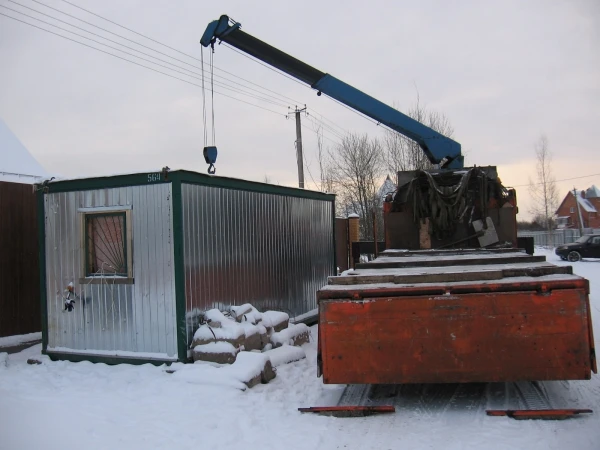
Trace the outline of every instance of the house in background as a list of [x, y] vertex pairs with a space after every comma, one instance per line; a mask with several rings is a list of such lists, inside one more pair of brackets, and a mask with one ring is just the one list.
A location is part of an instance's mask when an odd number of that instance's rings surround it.
[[0, 337], [38, 332], [42, 329], [40, 310], [38, 221], [36, 198], [33, 189], [33, 184], [48, 178], [48, 174], [0, 118]]
[[577, 200], [573, 192], [570, 190], [563, 200], [556, 212], [557, 220], [557, 228], [561, 229], [570, 228], [579, 229], [581, 223], [583, 228], [600, 228], [600, 219], [599, 215], [600, 209], [600, 189], [594, 185], [584, 191], [577, 191]]

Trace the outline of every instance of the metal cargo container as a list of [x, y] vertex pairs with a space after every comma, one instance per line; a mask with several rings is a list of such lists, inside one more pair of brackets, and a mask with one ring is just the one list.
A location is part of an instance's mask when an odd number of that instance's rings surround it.
[[292, 318], [316, 308], [316, 292], [335, 271], [334, 232], [334, 195], [183, 171], [163, 172], [58, 181], [39, 186], [38, 203], [42, 247], [41, 270], [43, 331], [43, 352], [56, 359], [83, 360], [110, 362], [187, 361], [189, 345], [202, 313], [211, 308], [224, 308], [249, 302], [261, 309], [275, 309], [288, 312]]

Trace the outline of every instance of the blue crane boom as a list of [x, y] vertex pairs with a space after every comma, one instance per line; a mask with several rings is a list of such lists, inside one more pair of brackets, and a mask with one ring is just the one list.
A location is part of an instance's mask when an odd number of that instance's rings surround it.
[[307, 64], [240, 30], [241, 24], [231, 20], [228, 16], [222, 15], [219, 19], [209, 23], [199, 43], [205, 47], [213, 45], [218, 39], [282, 71], [307, 84], [319, 94], [323, 93], [336, 100], [417, 142], [432, 163], [445, 168], [456, 169], [463, 168], [463, 158], [460, 144], [425, 125], [342, 81]]

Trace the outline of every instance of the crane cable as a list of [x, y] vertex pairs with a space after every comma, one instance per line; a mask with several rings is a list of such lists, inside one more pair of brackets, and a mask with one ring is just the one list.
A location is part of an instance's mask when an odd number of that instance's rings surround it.
[[206, 163], [209, 164], [208, 173], [212, 175], [215, 174], [216, 170], [214, 165], [216, 161], [217, 155], [215, 125], [214, 98], [214, 46], [211, 47], [209, 59], [210, 81], [211, 107], [211, 146], [208, 145], [207, 113], [206, 108], [206, 92], [205, 79], [204, 60], [203, 47], [201, 47], [202, 85], [203, 122], [204, 146], [203, 152]]
[[204, 66], [203, 47], [201, 47], [201, 68], [202, 66], [201, 75], [201, 81], [202, 99], [203, 121], [204, 145], [205, 148], [208, 144], [207, 134], [206, 119], [206, 112], [205, 89], [205, 85]]
[[212, 120], [211, 118], [212, 126], [212, 146], [216, 146], [215, 129], [215, 125], [214, 94], [214, 43], [211, 47], [210, 58], [210, 66], [211, 88], [211, 108]]

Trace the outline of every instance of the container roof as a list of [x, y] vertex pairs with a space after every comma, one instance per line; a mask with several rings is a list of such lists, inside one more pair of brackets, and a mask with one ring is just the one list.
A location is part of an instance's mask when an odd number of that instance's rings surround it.
[[96, 177], [58, 178], [50, 181], [47, 187], [49, 192], [61, 192], [76, 191], [156, 184], [174, 181], [189, 184], [194, 184], [219, 187], [223, 188], [268, 193], [274, 194], [333, 201], [336, 195], [310, 190], [226, 177], [211, 175], [184, 170], [169, 170], [167, 173], [160, 169], [153, 171], [122, 174], [116, 174]]

